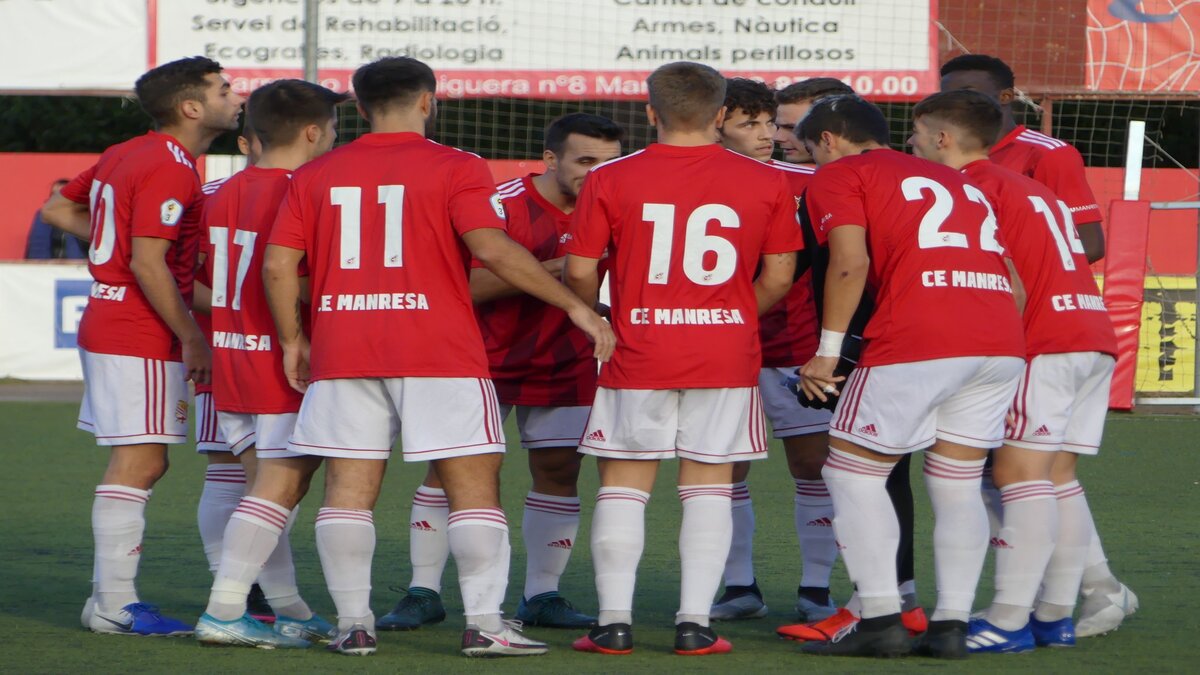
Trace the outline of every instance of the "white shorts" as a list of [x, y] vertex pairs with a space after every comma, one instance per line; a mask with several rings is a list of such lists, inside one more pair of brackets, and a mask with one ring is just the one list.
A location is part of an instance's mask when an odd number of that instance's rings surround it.
[[1012, 402], [1024, 365], [1024, 360], [1016, 357], [957, 357], [854, 369], [844, 385], [830, 428], [830, 435], [884, 454], [907, 454], [932, 445], [936, 439], [978, 448], [989, 449], [1001, 446], [1005, 431], [1005, 415]]
[[91, 353], [81, 348], [80, 353], [85, 386], [77, 427], [93, 434], [98, 445], [111, 446], [149, 443], [178, 444], [187, 442], [188, 392], [183, 363], [120, 355]]
[[225, 441], [225, 437], [218, 422], [217, 413], [213, 404], [212, 393], [196, 393], [194, 397], [195, 408], [194, 423], [194, 431], [197, 452], [201, 453], [218, 452], [230, 452], [231, 448]]
[[579, 450], [583, 454], [616, 459], [657, 460], [679, 457], [706, 463], [724, 463], [766, 458], [768, 443], [758, 387], [660, 390], [610, 389], [599, 387]]
[[506, 419], [515, 406], [518, 426], [522, 447], [528, 450], [547, 448], [577, 447], [582, 436], [590, 411], [590, 406], [527, 406], [502, 404], [500, 408], [501, 420]]
[[364, 378], [320, 380], [312, 383], [305, 394], [288, 449], [297, 453], [330, 457], [387, 460], [397, 436], [401, 436], [404, 461], [425, 461], [505, 451], [505, 441], [496, 393], [490, 379], [408, 377], [404, 378]]
[[257, 458], [292, 458], [300, 454], [287, 450], [288, 442], [296, 423], [297, 413], [265, 414], [254, 414], [219, 411], [218, 416], [220, 427], [226, 438], [232, 439], [228, 446], [233, 455], [239, 455], [249, 447], [254, 446]]
[[1094, 455], [1098, 453], [1108, 407], [1110, 384], [1115, 362], [1110, 355], [1095, 352], [1036, 355], [1027, 365], [1012, 405], [1011, 416], [1014, 422], [1006, 435], [1006, 444], [1025, 449], [1052, 451], [1065, 450], [1077, 454]]
[[794, 393], [783, 384], [787, 377], [794, 374], [799, 366], [793, 367], [761, 368], [759, 378], [759, 386], [762, 398], [764, 411], [771, 424], [774, 438], [778, 439], [827, 432], [832, 415], [832, 410], [807, 408], [799, 403]]

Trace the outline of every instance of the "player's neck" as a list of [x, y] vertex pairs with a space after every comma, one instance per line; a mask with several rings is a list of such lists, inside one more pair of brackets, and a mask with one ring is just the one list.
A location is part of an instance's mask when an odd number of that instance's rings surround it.
[[283, 146], [285, 147], [273, 148], [264, 150], [254, 167], [264, 169], [281, 169], [293, 171], [311, 159], [308, 148], [301, 146]]
[[389, 108], [387, 112], [374, 115], [370, 121], [370, 133], [415, 133], [426, 136], [426, 119], [415, 110], [400, 110], [393, 112]]
[[532, 183], [539, 194], [547, 201], [565, 213], [571, 213], [575, 207], [575, 199], [571, 196], [564, 194], [560, 188], [554, 174], [548, 172], [532, 177]]
[[187, 150], [193, 157], [198, 157], [208, 151], [213, 141], [225, 131], [208, 129], [203, 127], [187, 125], [167, 125], [156, 130], [160, 133], [171, 136], [177, 140], [183, 148]]
[[940, 163], [953, 169], [960, 170], [967, 165], [980, 160], [987, 160], [988, 156], [986, 150], [968, 152], [960, 151], [953, 151], [948, 153], [942, 157]]
[[1002, 125], [997, 141], [1007, 136], [1018, 126], [1010, 107], [1005, 107], [1003, 110]]
[[660, 125], [657, 130], [657, 142], [666, 145], [685, 147], [697, 147], [715, 144], [718, 137], [715, 127], [696, 130], [673, 130], [667, 129]]

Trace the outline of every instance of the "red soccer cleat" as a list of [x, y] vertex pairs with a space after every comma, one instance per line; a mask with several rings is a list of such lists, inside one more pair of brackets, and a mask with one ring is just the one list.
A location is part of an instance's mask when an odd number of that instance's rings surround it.
[[859, 618], [846, 608], [839, 608], [835, 614], [823, 620], [811, 623], [790, 625], [779, 627], [776, 632], [779, 636], [789, 640], [802, 641], [827, 641], [859, 622]]
[[633, 651], [632, 631], [630, 624], [611, 624], [603, 626], [597, 626], [591, 629], [588, 634], [575, 640], [572, 645], [574, 650], [609, 655], [627, 655]]
[[925, 632], [928, 627], [928, 619], [923, 609], [919, 606], [902, 613], [901, 617], [903, 625], [909, 632], [910, 636], [915, 637]]
[[677, 655], [692, 656], [725, 654], [732, 652], [732, 643], [716, 635], [714, 631], [709, 627], [692, 622], [684, 622], [676, 625], [676, 633], [674, 651]]

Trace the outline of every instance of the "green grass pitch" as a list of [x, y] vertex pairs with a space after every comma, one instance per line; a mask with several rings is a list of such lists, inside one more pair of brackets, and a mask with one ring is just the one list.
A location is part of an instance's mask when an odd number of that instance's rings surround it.
[[[1020, 656], [980, 656], [954, 664], [914, 658], [887, 663], [798, 655], [795, 644], [775, 639], [773, 627], [790, 622], [799, 563], [792, 523], [792, 485], [779, 450], [752, 470], [751, 484], [758, 520], [756, 551], [759, 581], [772, 612], [764, 619], [717, 626], [736, 646], [732, 655], [688, 659], [671, 655], [673, 613], [679, 600], [676, 539], [680, 508], [673, 488], [674, 466], [665, 465], [647, 512], [647, 548], [641, 564], [635, 611], [636, 649], [630, 657], [609, 657], [571, 652], [576, 632], [532, 629], [531, 634], [552, 644], [549, 656], [484, 662], [465, 660], [456, 650], [463, 619], [452, 566], [447, 572], [445, 598], [451, 617], [439, 626], [410, 633], [381, 633], [378, 653], [373, 658], [353, 660], [315, 650], [292, 652], [205, 648], [188, 639], [151, 639], [93, 635], [80, 628], [78, 617], [89, 588], [91, 558], [90, 509], [92, 488], [101, 476], [108, 455], [74, 427], [76, 405], [58, 403], [0, 403], [0, 673], [217, 672], [571, 672], [914, 672], [924, 668], [947, 672], [1196, 672], [1200, 648], [1196, 633], [1200, 577], [1200, 418], [1111, 416], [1101, 457], [1083, 463], [1082, 477], [1115, 572], [1139, 594], [1142, 608], [1116, 634], [1083, 640], [1072, 650], [1043, 650]], [[204, 461], [186, 446], [172, 450], [172, 468], [151, 499], [139, 584], [142, 597], [180, 618], [195, 619], [204, 607], [210, 582], [195, 523], [195, 507], [202, 483]], [[407, 584], [407, 517], [410, 497], [424, 469], [394, 461], [375, 515], [379, 541], [375, 557], [373, 607], [382, 616], [400, 596], [388, 587]], [[334, 618], [313, 543], [312, 521], [322, 493], [318, 477], [292, 535], [302, 592], [319, 613]], [[510, 516], [514, 554], [506, 609], [515, 610], [525, 569], [519, 527], [523, 496], [529, 485], [522, 450], [512, 445], [503, 478], [504, 505]], [[585, 517], [572, 563], [562, 583], [563, 592], [584, 610], [595, 611], [587, 526], [596, 488], [594, 464], [587, 459], [581, 484]], [[931, 520], [918, 473], [913, 481], [918, 494], [918, 585], [923, 604], [932, 604], [934, 589], [929, 547]], [[850, 594], [843, 568], [835, 570], [835, 596], [842, 601]], [[985, 570], [977, 607], [990, 599], [990, 567]]]

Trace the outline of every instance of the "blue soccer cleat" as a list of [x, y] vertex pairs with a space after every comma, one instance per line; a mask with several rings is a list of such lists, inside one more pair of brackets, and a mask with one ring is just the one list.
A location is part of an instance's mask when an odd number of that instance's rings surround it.
[[1022, 653], [1032, 651], [1035, 647], [1034, 637], [1029, 624], [1015, 631], [1009, 631], [998, 628], [985, 619], [977, 618], [969, 621], [967, 639], [967, 645], [969, 653]]
[[193, 627], [185, 622], [163, 616], [157, 607], [139, 602], [127, 605], [114, 614], [106, 614], [94, 605], [88, 622], [88, 628], [94, 632], [104, 634], [117, 634], [143, 636], [172, 637], [190, 636], [193, 632]]
[[1043, 647], [1072, 647], [1076, 644], [1074, 623], [1071, 617], [1055, 621], [1041, 621], [1031, 614], [1029, 625], [1036, 645]]
[[270, 626], [246, 614], [239, 618], [231, 621], [222, 621], [206, 613], [198, 620], [195, 630], [195, 637], [201, 643], [207, 645], [252, 647], [263, 649], [295, 649], [306, 648], [311, 645], [307, 640], [277, 632]]
[[518, 607], [516, 617], [524, 625], [552, 628], [589, 628], [596, 625], [596, 618], [576, 610], [571, 603], [559, 595], [558, 591], [550, 591], [528, 599], [522, 598]]
[[281, 635], [313, 642], [331, 642], [337, 635], [337, 628], [314, 613], [309, 620], [302, 620], [281, 616], [275, 616], [274, 630]]

